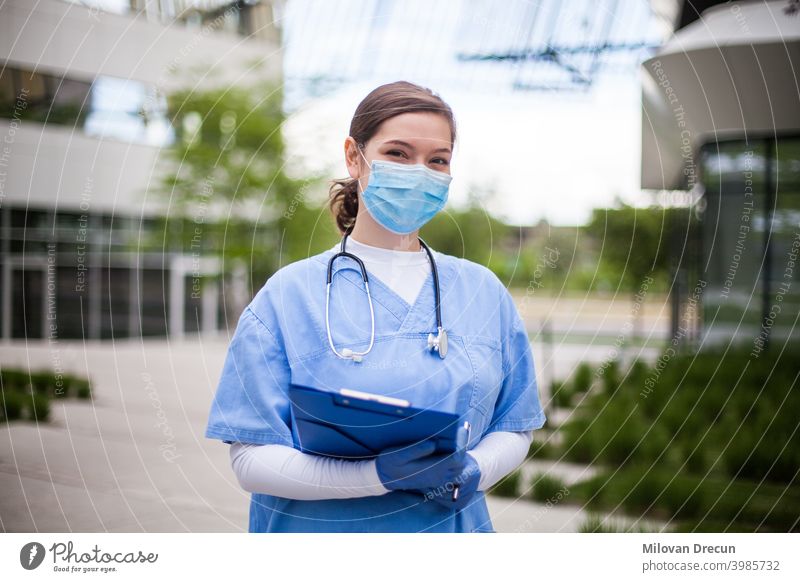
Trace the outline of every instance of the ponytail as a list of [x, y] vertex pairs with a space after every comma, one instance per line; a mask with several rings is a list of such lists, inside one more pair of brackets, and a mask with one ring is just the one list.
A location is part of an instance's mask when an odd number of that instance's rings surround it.
[[335, 219], [337, 226], [342, 234], [352, 229], [355, 224], [359, 204], [357, 190], [358, 180], [351, 178], [333, 180], [329, 193], [330, 197], [329, 204], [330, 209]]

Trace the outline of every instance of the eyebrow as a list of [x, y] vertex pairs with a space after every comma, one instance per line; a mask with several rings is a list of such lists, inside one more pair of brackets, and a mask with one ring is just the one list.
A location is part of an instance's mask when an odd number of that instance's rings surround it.
[[[415, 150], [414, 146], [405, 141], [393, 139], [394, 140], [388, 140], [382, 145], [390, 144], [394, 144], [401, 145], [407, 147], [412, 150]], [[430, 153], [443, 152], [451, 153], [451, 149], [444, 147], [446, 148], [438, 148]]]

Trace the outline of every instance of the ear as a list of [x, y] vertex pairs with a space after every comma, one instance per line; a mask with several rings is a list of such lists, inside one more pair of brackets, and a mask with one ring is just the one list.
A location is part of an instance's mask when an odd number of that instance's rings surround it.
[[360, 178], [362, 174], [362, 161], [360, 153], [354, 137], [348, 136], [344, 143], [345, 162], [347, 166], [348, 172], [351, 178], [356, 179]]

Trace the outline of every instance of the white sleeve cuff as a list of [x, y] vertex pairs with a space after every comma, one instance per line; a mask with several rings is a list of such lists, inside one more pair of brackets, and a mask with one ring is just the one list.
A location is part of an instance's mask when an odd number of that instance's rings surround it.
[[288, 446], [277, 444], [258, 445], [235, 442], [230, 445], [230, 455], [232, 467], [242, 488], [252, 493], [261, 493], [286, 498], [307, 500], [336, 499], [382, 495], [391, 491], [382, 484], [378, 475], [375, 460], [353, 461], [307, 454]]
[[[307, 500], [338, 499], [382, 495], [389, 492], [378, 476], [375, 459], [353, 461], [307, 454], [286, 445], [274, 444], [260, 445], [235, 442], [230, 445], [231, 465], [241, 487], [250, 493], [261, 493], [285, 498]], [[469, 453], [476, 461], [481, 472], [478, 489], [485, 491], [521, 464], [527, 455], [532, 437], [532, 431], [520, 432], [497, 431], [487, 434]]]
[[478, 486], [478, 490], [486, 490], [520, 465], [526, 458], [532, 439], [532, 431], [516, 432], [496, 431], [488, 434], [472, 449], [468, 451], [475, 459], [481, 472], [481, 476]]

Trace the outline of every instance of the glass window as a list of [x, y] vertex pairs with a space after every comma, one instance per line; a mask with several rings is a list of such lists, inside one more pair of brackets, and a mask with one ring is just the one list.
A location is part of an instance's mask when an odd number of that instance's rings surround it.
[[47, 227], [49, 218], [47, 210], [42, 210], [30, 208], [13, 208], [11, 211], [11, 228], [42, 229]]
[[113, 338], [123, 338], [130, 336], [130, 279], [131, 271], [127, 268], [111, 268], [101, 267], [101, 319], [100, 334], [102, 339]]
[[747, 144], [744, 140], [709, 144], [701, 150], [700, 160], [705, 190], [705, 197], [702, 215], [703, 230], [700, 275], [707, 283], [702, 299], [704, 332], [716, 337], [729, 338], [737, 334], [756, 335], [761, 324], [762, 308], [762, 276], [765, 236], [765, 181], [766, 153], [763, 141]]
[[54, 86], [49, 112], [46, 118], [48, 122], [82, 127], [90, 104], [91, 83], [72, 79], [53, 79], [49, 80]]
[[13, 269], [12, 274], [12, 328], [11, 332], [13, 338], [43, 338], [43, 330], [44, 300], [43, 294], [44, 288], [44, 269]]
[[6, 67], [5, 70], [0, 70], [0, 116], [10, 119], [13, 115], [17, 93], [15, 88], [16, 84], [14, 79], [15, 71]]
[[44, 120], [49, 107], [50, 95], [50, 89], [45, 76], [39, 73], [27, 71], [20, 71], [16, 78], [17, 83], [15, 93], [19, 99], [24, 99], [28, 105], [24, 108], [24, 114], [21, 110], [18, 115], [29, 119]]
[[131, 6], [136, 0], [63, 0], [75, 4], [79, 4], [89, 8], [93, 8], [117, 14], [126, 14], [130, 12]]
[[153, 88], [148, 88], [144, 84], [125, 79], [101, 76], [95, 82], [92, 94], [91, 111], [87, 117], [85, 127], [86, 134], [102, 137], [113, 137], [126, 141], [156, 145], [171, 143], [174, 137], [172, 128], [166, 117], [166, 98]]
[[800, 310], [800, 271], [797, 264], [800, 252], [800, 137], [784, 137], [777, 140], [733, 141], [708, 144], [702, 148], [700, 158], [705, 190], [702, 213], [703, 231], [703, 255], [700, 270], [707, 282], [703, 298], [703, 321], [706, 334], [726, 339], [740, 335], [752, 340], [766, 333], [769, 338], [786, 338], [792, 334], [796, 315]]
[[204, 289], [204, 278], [192, 274], [184, 276], [184, 332], [201, 332], [203, 319], [203, 304], [202, 297]]
[[[24, 119], [70, 126], [80, 128], [89, 135], [157, 146], [170, 145], [174, 140], [174, 131], [167, 115], [167, 98], [154, 87], [137, 81], [99, 75], [94, 82], [29, 71], [6, 66], [0, 74], [0, 116], [8, 118], [17, 117]], [[24, 106], [19, 105], [19, 95], [23, 96]]]
[[83, 339], [89, 337], [89, 281], [88, 272], [73, 266], [59, 266], [56, 271], [56, 307], [58, 331], [58, 337], [66, 339]]
[[280, 19], [274, 12], [273, 3], [254, 0], [163, 0], [157, 2], [150, 0], [63, 0], [71, 3], [80, 4], [91, 9], [97, 9], [117, 14], [143, 13], [150, 19], [166, 25], [181, 23], [192, 29], [198, 29], [205, 27], [214, 31], [223, 31], [244, 36], [256, 36], [270, 38], [270, 29], [278, 26], [281, 22], [272, 22]]
[[10, 246], [11, 252], [16, 253], [40, 251], [44, 253], [47, 251], [47, 242], [52, 239], [52, 215], [46, 210], [30, 208], [10, 208], [10, 233], [2, 235], [11, 239]]
[[142, 336], [162, 336], [167, 334], [169, 317], [169, 280], [170, 274], [169, 270], [153, 269], [142, 269], [140, 273], [141, 289], [139, 306], [141, 315]]
[[772, 219], [770, 259], [768, 271], [769, 275], [768, 312], [771, 338], [787, 338], [792, 332], [796, 316], [800, 309], [800, 252], [800, 138], [785, 138], [777, 141], [774, 146], [775, 157], [772, 166], [772, 186], [776, 189], [775, 206]]

